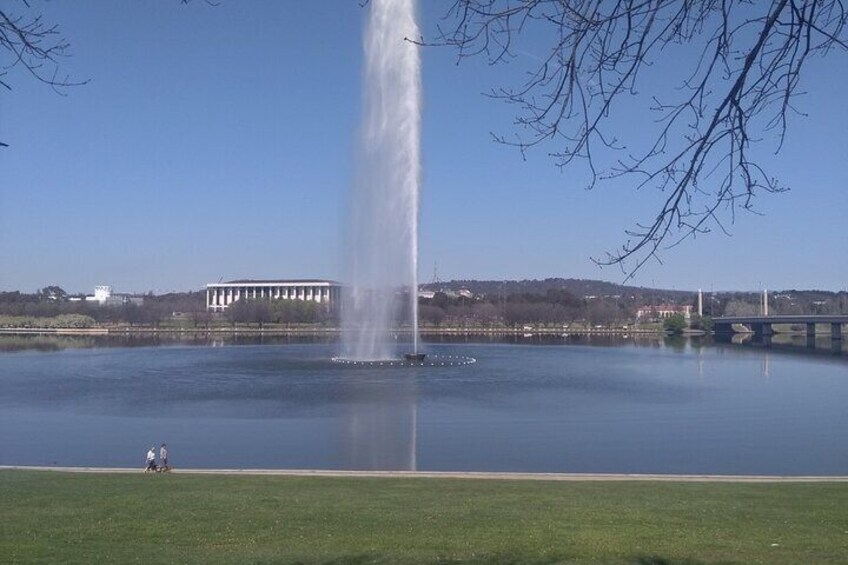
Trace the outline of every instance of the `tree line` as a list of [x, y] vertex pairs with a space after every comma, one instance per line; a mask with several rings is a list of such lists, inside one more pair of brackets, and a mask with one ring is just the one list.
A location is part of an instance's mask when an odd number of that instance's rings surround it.
[[458, 296], [454, 297], [442, 292], [436, 292], [433, 298], [423, 298], [419, 300], [419, 321], [422, 325], [441, 326], [514, 326], [528, 324], [556, 325], [577, 322], [607, 326], [625, 322], [633, 317], [633, 311], [627, 302], [612, 298], [580, 298], [568, 291], [560, 289], [550, 289], [544, 293], [525, 292], [500, 295], [489, 295], [473, 298]]
[[233, 303], [224, 311], [223, 315], [234, 327], [238, 324], [257, 324], [261, 330], [268, 323], [288, 325], [295, 324], [304, 324], [328, 326], [336, 326], [340, 320], [339, 310], [334, 307], [312, 301], [302, 300], [276, 299], [243, 299]]
[[175, 313], [183, 313], [201, 319], [205, 317], [205, 292], [171, 293], [157, 296], [150, 293], [144, 296], [143, 304], [128, 303], [112, 306], [105, 306], [93, 301], [74, 300], [60, 287], [54, 286], [44, 288], [32, 294], [22, 293], [18, 291], [0, 292], [0, 317], [7, 322], [6, 327], [10, 327], [9, 318], [28, 319], [26, 327], [50, 327], [48, 320], [55, 320], [65, 316], [78, 316], [92, 320], [94, 325], [122, 324], [133, 325], [156, 326], [173, 317]]
[[[268, 324], [285, 325], [304, 324], [337, 327], [342, 321], [341, 307], [308, 301], [259, 299], [237, 301], [222, 313], [211, 313], [206, 310], [205, 292], [201, 291], [155, 295], [148, 293], [141, 304], [128, 303], [116, 306], [106, 306], [86, 300], [73, 301], [60, 287], [44, 287], [35, 293], [0, 292], [0, 327], [90, 327], [106, 325], [157, 327], [165, 323], [200, 328], [253, 324], [263, 327]], [[471, 297], [458, 295], [451, 291], [436, 291], [432, 298], [419, 298], [419, 323], [425, 327], [519, 327], [525, 325], [555, 326], [575, 323], [608, 327], [633, 323], [638, 308], [663, 302], [691, 305], [696, 312], [696, 295], [682, 292], [673, 302], [667, 295], [651, 299], [646, 291], [638, 295], [579, 296], [564, 288], [549, 288], [544, 292], [494, 292]], [[848, 292], [808, 291], [779, 291], [769, 295], [770, 314], [848, 314]], [[752, 292], [704, 293], [703, 312], [706, 317], [759, 314], [762, 294]]]

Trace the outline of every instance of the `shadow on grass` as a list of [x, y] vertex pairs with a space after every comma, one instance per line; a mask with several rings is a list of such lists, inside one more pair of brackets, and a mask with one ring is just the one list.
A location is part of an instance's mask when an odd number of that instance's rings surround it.
[[[395, 557], [387, 557], [371, 554], [344, 556], [321, 560], [302, 560], [291, 562], [285, 561], [294, 565], [384, 565], [396, 563], [414, 563], [423, 565], [434, 564], [465, 565], [552, 565], [568, 563], [570, 559], [563, 555], [554, 555], [542, 557], [522, 557], [511, 555], [505, 555], [485, 554], [468, 558], [453, 559], [443, 556], [429, 560], [412, 559], [399, 559]], [[268, 565], [276, 561], [259, 561], [256, 565]]]
[[[358, 555], [343, 556], [326, 560], [300, 560], [292, 562], [292, 565], [365, 565], [384, 562], [378, 556], [367, 554]], [[261, 561], [257, 564], [276, 563], [275, 561], [268, 562]]]
[[[669, 559], [659, 556], [637, 556], [632, 562], [633, 565], [706, 565], [705, 562], [688, 559]], [[731, 562], [722, 562], [726, 565], [730, 565]]]
[[[558, 554], [541, 557], [533, 557], [497, 554], [484, 554], [467, 558], [454, 559], [443, 556], [429, 560], [410, 559], [406, 560], [372, 554], [361, 554], [321, 560], [311, 560], [295, 561], [293, 565], [382, 565], [401, 562], [427, 565], [432, 564], [469, 565], [552, 565], [572, 563], [575, 559], [564, 554]], [[707, 565], [706, 562], [689, 559], [670, 559], [659, 556], [651, 555], [649, 556], [638, 556], [629, 561], [632, 565]], [[731, 565], [732, 562], [722, 562], [726, 565]], [[261, 565], [269, 565], [264, 560]]]

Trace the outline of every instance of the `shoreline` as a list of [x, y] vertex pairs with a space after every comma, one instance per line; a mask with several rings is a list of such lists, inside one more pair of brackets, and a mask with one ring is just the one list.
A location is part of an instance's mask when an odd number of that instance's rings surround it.
[[[724, 475], [702, 474], [655, 474], [511, 472], [442, 471], [339, 470], [279, 469], [228, 469], [182, 468], [168, 471], [173, 474], [198, 475], [320, 477], [345, 478], [401, 478], [434, 479], [500, 480], [578, 482], [632, 482], [636, 481], [657, 482], [745, 483], [848, 483], [848, 475], [801, 476], [785, 475]], [[35, 471], [69, 473], [108, 474], [145, 474], [144, 469], [122, 467], [48, 466], [0, 465], [0, 471]]]
[[[207, 329], [187, 328], [119, 327], [72, 328], [0, 328], [0, 335], [92, 335], [96, 336], [111, 335], [146, 334], [184, 334], [200, 335], [209, 334], [222, 335], [338, 335], [342, 333], [341, 328], [245, 328], [211, 328]], [[421, 328], [418, 335], [514, 335], [518, 336], [529, 335], [621, 335], [662, 336], [667, 335], [665, 331], [650, 329], [581, 329], [567, 330], [555, 328], [540, 328], [531, 330], [508, 328]], [[407, 329], [392, 330], [397, 334], [407, 334], [412, 333]], [[690, 333], [689, 336], [699, 336], [704, 334]]]

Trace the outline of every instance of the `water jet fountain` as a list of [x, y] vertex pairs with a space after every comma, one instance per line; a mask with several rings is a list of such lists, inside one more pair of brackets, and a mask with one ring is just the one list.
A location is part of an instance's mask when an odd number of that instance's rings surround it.
[[420, 109], [421, 105], [420, 60], [417, 46], [405, 39], [419, 36], [415, 18], [415, 0], [371, 0], [364, 42], [363, 109], [356, 180], [351, 205], [351, 219], [348, 255], [348, 288], [343, 305], [342, 359], [360, 362], [377, 362], [398, 359], [395, 341], [389, 338], [392, 327], [400, 323], [408, 324], [412, 334], [412, 352], [404, 355], [406, 362], [423, 362], [425, 356], [418, 351], [417, 301], [418, 208], [421, 173], [420, 154]]
[[[421, 181], [420, 146], [421, 96], [419, 47], [406, 39], [420, 36], [415, 20], [415, 0], [371, 0], [364, 42], [363, 113], [360, 135], [357, 175], [351, 202], [351, 219], [348, 254], [348, 288], [343, 299], [342, 355], [333, 358], [334, 362], [355, 366], [380, 367], [424, 367], [468, 365], [477, 361], [471, 357], [444, 355], [426, 355], [419, 351], [417, 277], [419, 193]], [[409, 325], [413, 350], [398, 354], [396, 341], [390, 335], [397, 324]]]

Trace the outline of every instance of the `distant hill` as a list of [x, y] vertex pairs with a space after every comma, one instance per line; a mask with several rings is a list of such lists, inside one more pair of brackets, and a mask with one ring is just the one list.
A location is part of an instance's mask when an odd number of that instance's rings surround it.
[[[456, 291], [467, 289], [477, 296], [492, 297], [520, 294], [545, 294], [551, 290], [564, 290], [581, 299], [612, 299], [621, 306], [634, 307], [650, 304], [695, 304], [697, 290], [673, 290], [621, 285], [606, 281], [582, 279], [548, 278], [546, 279], [502, 280], [454, 280], [420, 285], [424, 290], [439, 291]], [[848, 291], [796, 290], [769, 290], [769, 302], [772, 313], [796, 314], [807, 313], [829, 314], [848, 313]], [[760, 292], [740, 291], [724, 291], [711, 293], [704, 290], [704, 312], [720, 315], [726, 311], [732, 312], [747, 309], [755, 312], [759, 307], [761, 296]]]
[[565, 290], [579, 297], [617, 297], [637, 300], [642, 297], [652, 297], [656, 299], [688, 300], [695, 296], [695, 291], [682, 291], [621, 285], [607, 281], [583, 279], [546, 278], [541, 280], [535, 279], [513, 280], [453, 280], [445, 282], [422, 284], [422, 288], [433, 291], [444, 290], [458, 291], [463, 288], [470, 290], [472, 293], [482, 295], [517, 294], [521, 293], [544, 294], [551, 290]]

